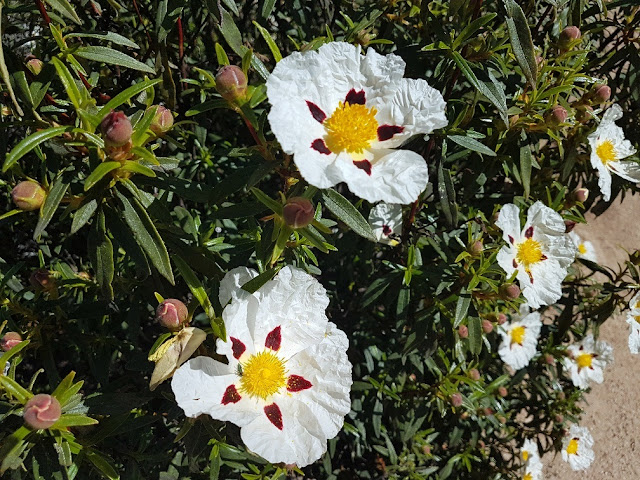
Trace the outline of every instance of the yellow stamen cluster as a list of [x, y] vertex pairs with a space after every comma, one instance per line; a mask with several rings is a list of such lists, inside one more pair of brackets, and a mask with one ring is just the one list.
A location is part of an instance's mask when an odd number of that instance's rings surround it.
[[593, 355], [590, 353], [583, 353], [579, 355], [578, 355], [576, 359], [576, 362], [581, 370], [583, 368], [588, 368], [592, 366]]
[[540, 243], [530, 238], [529, 238], [517, 245], [516, 261], [521, 264], [528, 270], [529, 266], [539, 262], [543, 259], [543, 255]]
[[340, 102], [340, 104], [329, 118], [325, 120], [324, 125], [327, 131], [327, 136], [325, 137], [326, 145], [331, 151], [336, 153], [344, 151], [350, 154], [362, 154], [377, 137], [378, 122], [375, 118], [377, 111], [374, 107], [368, 108], [364, 105], [358, 104], [353, 104]]
[[529, 473], [525, 473], [524, 477], [523, 475], [523, 480], [532, 480], [533, 478], [531, 474]]
[[[522, 326], [518, 326], [513, 328], [510, 332], [511, 344], [518, 343], [516, 344], [522, 345], [524, 341], [526, 327]], [[523, 458], [526, 462], [528, 456], [528, 452], [522, 452]]]
[[242, 365], [242, 375], [240, 381], [240, 391], [254, 397], [258, 397], [264, 399], [278, 392], [286, 383], [286, 374], [284, 362], [269, 350], [252, 355], [247, 362]]
[[586, 254], [587, 252], [587, 250], [584, 244], [582, 243], [578, 245], [578, 252], [582, 255]]
[[569, 454], [577, 454], [578, 450], [578, 439], [574, 438], [572, 438], [569, 443], [565, 451]]
[[596, 147], [596, 153], [602, 162], [606, 165], [608, 162], [615, 161], [615, 148], [611, 140], [605, 140]]

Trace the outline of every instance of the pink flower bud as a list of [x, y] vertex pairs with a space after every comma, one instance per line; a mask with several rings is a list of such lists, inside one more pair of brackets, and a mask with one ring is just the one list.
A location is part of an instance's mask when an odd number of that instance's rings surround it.
[[24, 211], [30, 211], [37, 210], [40, 208], [46, 197], [46, 193], [39, 183], [31, 181], [22, 181], [14, 187], [11, 193], [12, 199], [17, 208]]
[[492, 322], [486, 319], [483, 319], [482, 322], [482, 328], [485, 334], [488, 334], [492, 332], [494, 327]]
[[555, 363], [555, 358], [550, 354], [545, 354], [544, 359], [546, 364], [550, 365], [554, 365]]
[[113, 147], [119, 147], [125, 145], [130, 141], [133, 130], [131, 122], [124, 112], [118, 111], [111, 111], [102, 121], [100, 126], [105, 143], [105, 145]]
[[29, 282], [35, 289], [39, 290], [48, 291], [55, 287], [55, 280], [50, 271], [46, 269], [38, 269], [31, 274], [29, 278]]
[[452, 406], [457, 407], [461, 406], [463, 402], [463, 399], [461, 394], [459, 393], [455, 393], [450, 396], [450, 401], [452, 405]]
[[22, 342], [22, 338], [20, 334], [12, 331], [5, 334], [0, 341], [0, 347], [4, 352], [8, 351], [15, 346]]
[[565, 225], [565, 231], [566, 233], [570, 233], [574, 228], [576, 224], [576, 222], [571, 220], [566, 220], [564, 221]]
[[507, 317], [504, 313], [500, 313], [497, 317], [497, 322], [499, 325], [503, 325], [507, 321]]
[[156, 318], [159, 323], [166, 328], [173, 331], [180, 329], [182, 325], [188, 321], [188, 310], [185, 304], [179, 300], [175, 299], [167, 299], [159, 304], [156, 310]]
[[481, 376], [479, 370], [474, 368], [474, 369], [469, 370], [468, 375], [472, 380], [477, 381], [479, 380]]
[[509, 394], [508, 393], [507, 389], [503, 386], [500, 386], [498, 390], [499, 395], [504, 398], [505, 397]]
[[489, 416], [494, 415], [494, 411], [491, 407], [487, 407], [483, 409], [483, 413], [487, 416]]
[[424, 445], [422, 448], [423, 454], [429, 456], [427, 455], [431, 455], [431, 447], [428, 445]]
[[472, 244], [467, 247], [467, 251], [473, 256], [478, 256], [482, 253], [484, 249], [483, 244], [480, 240], [473, 242]]
[[172, 128], [174, 121], [173, 115], [171, 111], [163, 106], [159, 105], [156, 110], [154, 118], [149, 128], [158, 136], [162, 136]]
[[233, 65], [228, 65], [221, 68], [218, 72], [215, 78], [216, 82], [216, 88], [223, 98], [230, 102], [234, 102], [242, 99], [246, 96], [248, 80], [241, 68]]
[[24, 407], [24, 420], [27, 425], [34, 429], [47, 429], [60, 419], [61, 413], [61, 406], [58, 400], [50, 395], [46, 394], [38, 394], [28, 400]]
[[572, 192], [572, 196], [575, 202], [585, 203], [588, 198], [589, 194], [589, 190], [586, 188], [578, 188]]
[[31, 58], [27, 63], [27, 68], [36, 76], [38, 76], [42, 70], [43, 66], [43, 63], [40, 59], [36, 58]]
[[555, 126], [559, 125], [563, 123], [567, 120], [568, 116], [566, 109], [561, 106], [556, 106], [550, 110], [545, 116], [545, 120], [547, 124], [551, 126]]
[[315, 209], [312, 203], [307, 199], [303, 197], [290, 197], [284, 206], [282, 215], [285, 222], [289, 227], [296, 229], [305, 227], [311, 223], [314, 217]]
[[601, 104], [606, 102], [610, 99], [611, 95], [611, 88], [606, 85], [596, 85], [592, 92], [592, 98], [594, 103]]
[[520, 288], [515, 284], [503, 284], [499, 290], [500, 297], [504, 300], [514, 300], [520, 297]]
[[562, 423], [564, 420], [564, 418], [562, 414], [556, 414], [555, 417], [555, 422], [558, 423]]
[[458, 329], [458, 333], [460, 337], [461, 338], [467, 338], [468, 336], [468, 327], [464, 325], [460, 325]]
[[563, 51], [567, 51], [577, 44], [581, 37], [581, 32], [579, 28], [575, 26], [569, 26], [562, 31], [559, 36], [558, 47]]

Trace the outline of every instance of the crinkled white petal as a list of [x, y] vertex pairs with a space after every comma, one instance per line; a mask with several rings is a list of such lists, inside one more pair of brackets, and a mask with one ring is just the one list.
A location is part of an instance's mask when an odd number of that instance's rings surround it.
[[397, 237], [402, 233], [402, 208], [400, 205], [381, 202], [371, 209], [368, 219], [374, 234], [378, 242], [395, 245], [398, 243]]
[[615, 173], [619, 176], [631, 182], [636, 183], [640, 183], [640, 163], [634, 161], [628, 160], [630, 161], [617, 161], [609, 162], [608, 166], [611, 171]]
[[640, 323], [637, 321], [640, 320], [640, 316], [634, 315], [630, 313], [627, 318], [627, 322], [630, 326], [630, 331], [628, 339], [628, 343], [629, 349], [632, 354], [636, 354], [640, 353]]
[[623, 111], [621, 107], [617, 104], [613, 104], [606, 110], [603, 116], [602, 120], [601, 125], [603, 124], [612, 123], [622, 118], [623, 116]]
[[[516, 317], [510, 322], [501, 326], [499, 330], [502, 340], [498, 352], [502, 360], [508, 365], [516, 370], [526, 367], [537, 352], [537, 344], [542, 324], [539, 312], [533, 312], [522, 318]], [[525, 327], [525, 332], [522, 344], [512, 343], [511, 332], [516, 328], [521, 326]]]
[[[216, 343], [217, 353], [227, 357], [230, 365], [235, 368], [238, 362], [244, 361], [252, 354], [256, 352], [256, 343], [253, 332], [255, 324], [257, 320], [260, 301], [258, 297], [254, 295], [247, 295], [235, 299], [224, 308], [222, 315], [225, 325], [227, 336], [226, 342], [219, 338]], [[244, 345], [245, 349], [244, 353], [239, 358], [235, 358], [233, 352], [233, 339], [239, 341]], [[259, 346], [258, 350], [263, 350]]]
[[[588, 469], [595, 458], [593, 450], [593, 438], [586, 427], [580, 427], [576, 425], [572, 425], [568, 436], [563, 441], [562, 457], [564, 461], [568, 462], [570, 466], [574, 471]], [[567, 452], [567, 448], [572, 439], [577, 439], [578, 443], [578, 448], [576, 454], [571, 454]]]
[[579, 258], [588, 260], [593, 262], [597, 262], [597, 257], [596, 253], [595, 248], [591, 242], [587, 241], [583, 241], [579, 235], [574, 231], [569, 233], [570, 237], [577, 249], [577, 254], [575, 255]]
[[520, 210], [515, 204], [506, 204], [500, 210], [497, 221], [495, 222], [496, 226], [503, 231], [503, 238], [509, 245], [511, 241], [509, 237], [513, 238], [515, 242], [519, 242], [521, 233]]
[[[596, 341], [590, 333], [578, 344], [572, 344], [566, 349], [570, 357], [565, 357], [562, 361], [564, 367], [568, 370], [573, 383], [577, 388], [586, 389], [590, 386], [590, 382], [602, 383], [604, 379], [603, 375], [603, 371], [606, 366], [613, 362], [613, 347], [605, 341]], [[593, 359], [590, 367], [580, 368], [576, 360], [580, 354], [597, 354]]]
[[233, 299], [245, 297], [252, 294], [241, 289], [241, 287], [246, 283], [257, 276], [258, 274], [255, 270], [244, 267], [236, 267], [225, 274], [224, 278], [220, 281], [219, 292], [219, 303], [224, 307], [229, 301]]

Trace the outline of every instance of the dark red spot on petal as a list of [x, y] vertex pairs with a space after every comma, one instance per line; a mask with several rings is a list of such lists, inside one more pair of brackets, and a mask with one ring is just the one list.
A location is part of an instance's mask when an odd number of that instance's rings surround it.
[[530, 226], [525, 232], [525, 237], [527, 238], [531, 238], [533, 235], [533, 230], [534, 232], [533, 226]]
[[393, 125], [383, 125], [378, 127], [377, 133], [379, 141], [383, 141], [391, 139], [395, 135], [403, 132], [404, 128], [405, 127]]
[[347, 94], [345, 98], [345, 103], [354, 104], [359, 104], [364, 105], [366, 102], [366, 98], [364, 90], [357, 91], [352, 88]]
[[323, 139], [317, 138], [319, 139], [314, 140], [311, 145], [312, 148], [320, 153], [328, 155], [332, 153], [326, 145]]
[[510, 235], [508, 235], [509, 240], [511, 244], [514, 244], [514, 238]]
[[353, 164], [358, 168], [363, 170], [368, 174], [366, 175], [371, 175], [371, 171], [372, 167], [371, 163], [367, 160], [364, 160], [360, 161], [353, 161]]
[[546, 260], [548, 257], [547, 256], [543, 254], [541, 257], [541, 261], [544, 260]]
[[389, 236], [392, 232], [392, 229], [387, 225], [383, 225], [382, 229], [383, 233], [385, 236]]
[[534, 279], [531, 272], [529, 271], [527, 271], [530, 281], [531, 284], [534, 284]]
[[513, 267], [514, 268], [518, 268], [518, 264], [516, 260], [514, 259], [512, 263]]
[[246, 351], [246, 346], [238, 339], [233, 337], [229, 337], [232, 342], [232, 351], [234, 358], [239, 359], [242, 354]]
[[264, 407], [264, 411], [266, 415], [269, 420], [274, 426], [280, 430], [284, 429], [283, 428], [283, 424], [282, 415], [280, 410], [278, 406], [274, 403]]
[[230, 403], [236, 403], [240, 401], [241, 397], [236, 388], [233, 384], [226, 389], [221, 402], [224, 406]]
[[307, 380], [301, 376], [295, 375], [290, 375], [287, 379], [287, 390], [290, 392], [298, 392], [312, 387], [313, 385]]
[[318, 107], [315, 103], [308, 101], [306, 101], [308, 107], [313, 118], [320, 123], [322, 123], [326, 119], [326, 115], [320, 107]]
[[266, 338], [265, 343], [265, 347], [269, 348], [275, 351], [279, 350], [281, 343], [281, 328], [282, 327], [278, 326], [269, 333]]

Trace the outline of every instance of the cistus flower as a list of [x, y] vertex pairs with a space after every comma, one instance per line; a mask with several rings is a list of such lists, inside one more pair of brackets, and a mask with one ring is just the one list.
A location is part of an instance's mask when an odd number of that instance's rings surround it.
[[294, 229], [303, 228], [310, 224], [314, 220], [315, 209], [311, 201], [303, 197], [291, 197], [283, 207], [282, 216], [286, 225]]
[[124, 112], [120, 111], [111, 111], [102, 121], [100, 126], [105, 145], [112, 147], [122, 147], [130, 141], [133, 130], [131, 122]]
[[373, 203], [381, 200], [390, 203], [407, 204], [413, 202], [426, 187], [428, 179], [428, 169], [423, 157], [413, 151], [398, 149], [408, 138], [416, 134], [427, 134], [448, 124], [445, 114], [446, 104], [441, 94], [422, 79], [403, 79], [405, 63], [399, 56], [391, 54], [384, 56], [369, 48], [365, 56], [361, 55], [361, 47], [341, 42], [332, 42], [322, 46], [316, 51], [296, 52], [278, 62], [266, 83], [268, 100], [273, 105], [268, 117], [272, 130], [285, 152], [292, 155], [303, 178], [309, 183], [319, 188], [327, 188], [344, 181], [354, 194]]
[[188, 309], [182, 301], [175, 299], [167, 299], [158, 305], [156, 312], [156, 319], [161, 325], [170, 330], [174, 331], [180, 329], [184, 323], [188, 321], [189, 316]]
[[590, 160], [593, 168], [597, 169], [599, 176], [598, 184], [605, 201], [609, 201], [611, 193], [611, 172], [634, 183], [640, 182], [640, 163], [633, 161], [622, 161], [626, 158], [636, 153], [636, 149], [632, 146], [631, 142], [625, 139], [623, 129], [614, 123], [622, 117], [622, 108], [615, 103], [605, 112], [599, 125], [593, 133], [587, 137], [591, 148]]
[[584, 389], [588, 388], [591, 381], [598, 383], [603, 383], [603, 370], [607, 365], [613, 361], [613, 347], [606, 342], [602, 341], [595, 341], [593, 335], [589, 334], [578, 344], [569, 345], [567, 349], [568, 356], [563, 358], [562, 362], [565, 368], [568, 372], [574, 385], [579, 388]]
[[219, 420], [232, 422], [241, 428], [241, 437], [247, 448], [271, 462], [305, 466], [320, 458], [327, 448], [327, 440], [333, 438], [342, 427], [345, 416], [350, 410], [351, 365], [347, 357], [348, 340], [345, 334], [329, 321], [324, 311], [330, 302], [325, 290], [313, 277], [299, 269], [287, 265], [274, 278], [253, 294], [233, 288], [256, 273], [244, 268], [234, 269], [221, 280], [220, 304], [224, 305], [231, 300], [222, 313], [229, 341], [217, 340], [217, 354], [227, 356], [228, 364], [203, 356], [190, 360], [175, 373], [172, 386], [178, 404], [189, 418], [205, 414]]
[[572, 425], [569, 432], [569, 436], [563, 440], [562, 457], [564, 461], [568, 462], [573, 471], [586, 470], [591, 464], [595, 458], [595, 456], [592, 448], [594, 443], [593, 438], [589, 431], [586, 427], [581, 427], [576, 425]]
[[520, 450], [520, 454], [524, 468], [524, 473], [522, 477], [523, 480], [542, 480], [542, 473], [543, 465], [540, 459], [538, 447], [535, 441], [531, 439], [526, 439], [523, 444]]
[[637, 293], [632, 299], [629, 304], [630, 309], [626, 321], [630, 326], [630, 331], [628, 341], [629, 350], [632, 354], [636, 354], [640, 353], [640, 293]]
[[594, 246], [591, 242], [587, 241], [583, 241], [577, 233], [572, 230], [569, 235], [575, 245], [577, 249], [577, 258], [588, 260], [592, 262], [597, 262], [597, 257]]
[[246, 96], [248, 81], [246, 76], [242, 69], [234, 65], [226, 65], [220, 69], [215, 78], [216, 82], [216, 88], [223, 98], [230, 102], [235, 102], [242, 99]]
[[23, 415], [25, 423], [30, 427], [34, 429], [46, 429], [50, 427], [60, 419], [61, 413], [61, 406], [58, 400], [53, 396], [46, 394], [38, 394], [30, 398], [25, 405]]
[[156, 136], [163, 136], [167, 132], [173, 127], [174, 119], [172, 111], [161, 105], [157, 105], [156, 108], [156, 112], [152, 121], [149, 128], [153, 131]]
[[527, 307], [522, 307], [520, 315], [513, 317], [511, 321], [500, 326], [498, 330], [502, 338], [498, 351], [500, 357], [507, 365], [516, 370], [526, 367], [537, 352], [537, 346], [542, 324], [541, 317], [539, 313], [535, 311], [527, 314]]
[[566, 275], [568, 267], [573, 263], [576, 253], [576, 248], [569, 236], [565, 232], [566, 227], [563, 218], [556, 212], [538, 201], [529, 208], [524, 229], [520, 229], [520, 209], [512, 204], [503, 205], [496, 224], [503, 232], [503, 237], [507, 244], [498, 253], [497, 260], [500, 267], [504, 269], [509, 278], [516, 271], [521, 290], [529, 305], [534, 308], [555, 303], [562, 295], [562, 282]]
[[373, 233], [378, 242], [394, 246], [400, 244], [400, 236], [402, 232], [402, 209], [401, 205], [395, 204], [389, 204], [382, 202], [372, 208], [368, 217], [368, 221], [372, 228]]
[[5, 352], [8, 351], [15, 346], [22, 342], [22, 338], [20, 334], [16, 332], [8, 332], [4, 334], [0, 342], [0, 349]]
[[18, 209], [24, 211], [31, 211], [39, 209], [43, 203], [46, 197], [46, 192], [39, 183], [32, 181], [22, 181], [14, 187], [11, 193], [12, 200]]

